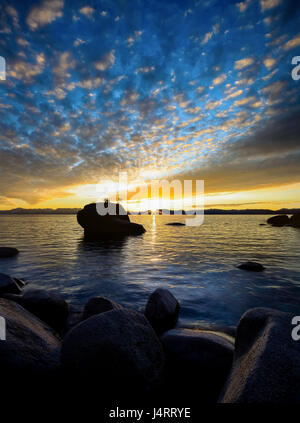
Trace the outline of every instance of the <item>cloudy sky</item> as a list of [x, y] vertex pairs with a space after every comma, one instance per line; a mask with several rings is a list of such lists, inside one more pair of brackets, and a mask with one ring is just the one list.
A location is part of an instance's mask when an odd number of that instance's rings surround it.
[[99, 197], [99, 183], [108, 179], [117, 180], [119, 172], [128, 172], [129, 181], [157, 179], [201, 179], [205, 181], [206, 205], [226, 208], [300, 207], [300, 82], [292, 79], [292, 58], [300, 55], [300, 3], [293, 0], [184, 0], [40, 0], [32, 1], [2, 0], [0, 6], [0, 55], [6, 59], [6, 80], [0, 80], [0, 208], [27, 207], [79, 207]]

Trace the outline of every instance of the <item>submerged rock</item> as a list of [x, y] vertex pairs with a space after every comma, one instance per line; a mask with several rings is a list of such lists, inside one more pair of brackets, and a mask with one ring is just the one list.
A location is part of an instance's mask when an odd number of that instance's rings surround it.
[[286, 215], [278, 215], [272, 217], [267, 220], [267, 223], [273, 226], [280, 227], [284, 226], [288, 224], [289, 224], [290, 220], [288, 216]]
[[179, 222], [169, 222], [171, 223], [166, 223], [166, 225], [171, 226], [187, 226], [183, 223]]
[[180, 308], [180, 304], [170, 291], [166, 289], [162, 288], [158, 288], [151, 294], [148, 300], [145, 311], [145, 315], [149, 321], [152, 326], [158, 334], [161, 334], [167, 330], [172, 329], [176, 325], [178, 318]]
[[85, 320], [94, 315], [100, 314], [111, 310], [118, 310], [122, 309], [122, 306], [107, 298], [103, 297], [92, 297], [94, 298], [90, 298], [86, 305], [84, 309], [82, 318]]
[[12, 257], [18, 254], [20, 254], [19, 253], [18, 249], [10, 247], [0, 247], [0, 258], [7, 258]]
[[144, 392], [157, 384], [160, 380], [163, 371], [164, 357], [162, 347], [154, 331], [144, 316], [140, 313], [124, 309], [122, 310], [113, 310], [93, 316], [79, 324], [69, 331], [64, 339], [61, 354], [61, 360], [64, 368], [70, 377], [83, 378], [92, 386], [96, 386], [101, 381], [102, 388], [101, 393], [114, 395], [119, 394], [128, 394], [132, 392]]
[[[77, 213], [77, 218], [78, 222], [84, 229], [84, 235], [86, 240], [95, 240], [112, 237], [120, 237], [130, 235], [139, 235], [145, 232], [144, 226], [135, 223], [131, 223], [129, 217], [121, 205], [112, 203], [93, 203], [87, 205]], [[103, 211], [106, 207], [110, 214], [102, 215], [97, 212], [102, 208]]]
[[1, 378], [4, 375], [10, 377], [17, 376], [21, 382], [24, 375], [30, 377], [41, 374], [55, 373], [59, 365], [59, 354], [60, 342], [52, 329], [19, 305], [14, 302], [4, 299], [0, 299], [0, 316], [4, 318], [6, 322], [6, 341], [0, 341], [0, 366]]
[[8, 275], [1, 273], [0, 274], [0, 295], [3, 294], [19, 294], [21, 293], [21, 289], [16, 279], [11, 277]]
[[211, 332], [186, 329], [174, 329], [164, 334], [161, 338], [166, 357], [166, 365], [164, 391], [169, 393], [171, 397], [175, 396], [191, 398], [195, 396], [203, 401], [213, 403], [217, 402], [218, 397], [231, 369], [234, 350], [234, 346], [231, 338], [225, 335]]
[[219, 401], [223, 403], [270, 403], [274, 404], [287, 403], [300, 403], [300, 342], [292, 339], [292, 314], [266, 308], [254, 308], [246, 312], [242, 317], [237, 328], [234, 360], [232, 370], [228, 381]]
[[259, 263], [250, 261], [246, 262], [245, 262], [237, 266], [240, 269], [249, 271], [260, 272], [264, 270], [265, 268], [264, 266]]
[[60, 295], [41, 289], [35, 289], [31, 288], [24, 292], [21, 301], [22, 306], [45, 322], [51, 327], [57, 331], [61, 331], [65, 325], [67, 320], [69, 308], [68, 303]]

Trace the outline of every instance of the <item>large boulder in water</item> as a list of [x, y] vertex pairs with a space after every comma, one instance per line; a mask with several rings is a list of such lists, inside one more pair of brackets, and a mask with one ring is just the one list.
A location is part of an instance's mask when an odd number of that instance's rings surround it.
[[280, 227], [287, 225], [290, 223], [290, 220], [288, 216], [286, 215], [279, 215], [271, 217], [267, 221], [267, 223], [273, 226]]
[[19, 252], [16, 248], [8, 247], [0, 247], [0, 258], [7, 258], [12, 257], [18, 254]]
[[121, 310], [113, 310], [93, 316], [79, 324], [69, 331], [64, 338], [61, 354], [61, 359], [63, 367], [69, 378], [80, 379], [93, 388], [101, 383], [101, 394], [113, 395], [114, 399], [119, 395], [133, 394], [145, 392], [154, 387], [159, 382], [162, 375], [164, 363], [164, 356], [162, 347], [154, 331], [144, 316], [140, 313], [126, 309]]
[[0, 299], [0, 316], [5, 319], [6, 329], [6, 340], [0, 341], [0, 369], [1, 377], [8, 377], [9, 379], [17, 377], [20, 383], [24, 377], [28, 385], [28, 377], [31, 378], [35, 376], [46, 376], [57, 372], [59, 365], [59, 357], [60, 341], [56, 336], [53, 330], [33, 315], [16, 303], [5, 299]]
[[157, 288], [150, 296], [145, 309], [145, 315], [157, 333], [161, 334], [167, 330], [172, 329], [176, 325], [178, 318], [180, 308], [180, 304], [170, 291], [164, 288]]
[[285, 403], [300, 403], [300, 341], [294, 340], [292, 336], [292, 330], [297, 328], [292, 325], [293, 314], [265, 308], [254, 308], [246, 312], [242, 317], [237, 328], [234, 359], [232, 370], [219, 401], [223, 403], [270, 403], [274, 404]]
[[[122, 206], [120, 204], [110, 203], [105, 203], [94, 203], [86, 205], [84, 208], [77, 213], [77, 221], [84, 229], [84, 235], [86, 240], [97, 240], [112, 237], [112, 238], [130, 235], [139, 235], [145, 232], [144, 226], [135, 223], [131, 223], [129, 217]], [[106, 210], [108, 212], [104, 214]]]
[[298, 213], [293, 215], [292, 215], [289, 221], [289, 224], [290, 226], [300, 228], [300, 213]]
[[68, 315], [69, 309], [68, 303], [60, 295], [41, 289], [35, 289], [31, 288], [26, 291], [25, 292], [21, 299], [21, 305], [29, 311], [38, 317], [54, 329], [59, 332], [63, 329], [66, 323]]
[[264, 270], [265, 268], [264, 266], [259, 263], [250, 261], [246, 262], [245, 262], [237, 266], [239, 269], [256, 272], [260, 272]]
[[186, 329], [174, 329], [162, 335], [161, 339], [164, 349], [166, 358], [165, 379], [165, 383], [163, 391], [169, 393], [170, 397], [189, 398], [197, 397], [203, 403], [216, 403], [219, 395], [223, 387], [230, 372], [232, 364], [234, 351], [233, 338], [221, 333]]

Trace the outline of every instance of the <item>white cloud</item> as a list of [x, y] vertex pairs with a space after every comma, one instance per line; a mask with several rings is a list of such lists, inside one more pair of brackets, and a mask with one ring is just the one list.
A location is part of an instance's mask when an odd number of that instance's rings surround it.
[[100, 71], [104, 71], [112, 67], [114, 67], [113, 66], [115, 62], [115, 53], [113, 49], [112, 51], [103, 56], [100, 60], [95, 63], [95, 68]]
[[251, 1], [252, 0], [246, 0], [243, 2], [237, 3], [236, 5], [240, 11], [241, 13], [245, 12], [249, 5], [250, 5]]
[[262, 12], [265, 12], [263, 11], [271, 9], [275, 7], [276, 7], [281, 4], [282, 0], [260, 0], [260, 3]]
[[96, 10], [89, 6], [86, 6], [82, 7], [79, 11], [80, 13], [84, 15], [89, 19], [91, 19], [92, 18], [95, 11]]
[[64, 4], [64, 0], [43, 0], [39, 6], [34, 6], [29, 13], [26, 21], [31, 30], [35, 30], [50, 23], [54, 21], [58, 18], [62, 17], [63, 13], [62, 11]]
[[294, 48], [300, 46], [300, 34], [299, 34], [294, 38], [285, 43], [284, 48], [283, 46], [284, 50], [289, 50]]
[[254, 59], [250, 57], [242, 59], [241, 60], [237, 60], [235, 63], [235, 69], [237, 69], [239, 70], [249, 66], [253, 64], [254, 63]]
[[225, 73], [222, 74], [214, 79], [213, 82], [214, 85], [218, 85], [222, 83], [226, 80], [227, 77]]

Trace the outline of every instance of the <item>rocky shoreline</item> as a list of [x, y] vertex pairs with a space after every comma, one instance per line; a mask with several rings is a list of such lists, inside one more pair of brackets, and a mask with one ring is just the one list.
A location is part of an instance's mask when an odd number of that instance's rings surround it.
[[300, 403], [300, 342], [293, 340], [291, 333], [293, 329], [291, 315], [267, 308], [257, 308], [247, 311], [241, 318], [237, 327], [235, 340], [221, 332], [176, 327], [181, 305], [170, 291], [160, 287], [151, 294], [143, 312], [128, 309], [105, 297], [95, 297], [90, 299], [82, 310], [77, 309], [58, 295], [44, 290], [27, 287], [22, 280], [0, 274], [0, 316], [6, 320], [6, 340], [0, 340], [0, 369], [3, 380], [15, 382], [39, 377], [46, 383], [53, 382], [54, 386], [83, 387], [86, 393], [93, 389], [94, 383], [101, 383], [101, 395], [112, 399], [127, 396], [149, 398], [197, 398], [202, 404], [231, 403]]

